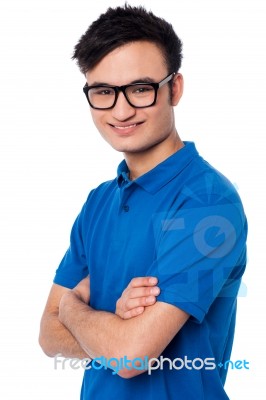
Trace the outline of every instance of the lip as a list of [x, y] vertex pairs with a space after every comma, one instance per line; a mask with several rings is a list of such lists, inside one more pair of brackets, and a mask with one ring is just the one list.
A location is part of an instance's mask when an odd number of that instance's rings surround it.
[[139, 126], [143, 124], [143, 122], [128, 122], [128, 123], [110, 124], [109, 125], [116, 133], [123, 136], [124, 135], [128, 135], [134, 133], [136, 129], [138, 129]]

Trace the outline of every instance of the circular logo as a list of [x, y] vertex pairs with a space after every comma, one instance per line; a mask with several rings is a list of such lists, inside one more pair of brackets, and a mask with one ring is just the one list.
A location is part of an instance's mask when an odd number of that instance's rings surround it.
[[227, 219], [221, 216], [217, 215], [214, 215], [203, 218], [195, 227], [193, 237], [195, 245], [198, 251], [205, 256], [209, 258], [221, 258], [228, 254], [232, 249], [236, 241], [236, 232], [234, 227], [231, 222]]

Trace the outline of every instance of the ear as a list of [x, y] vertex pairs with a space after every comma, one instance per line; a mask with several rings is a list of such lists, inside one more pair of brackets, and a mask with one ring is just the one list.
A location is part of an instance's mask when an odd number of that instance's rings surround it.
[[174, 76], [172, 86], [172, 106], [176, 106], [181, 98], [183, 93], [184, 82], [182, 74], [178, 73]]

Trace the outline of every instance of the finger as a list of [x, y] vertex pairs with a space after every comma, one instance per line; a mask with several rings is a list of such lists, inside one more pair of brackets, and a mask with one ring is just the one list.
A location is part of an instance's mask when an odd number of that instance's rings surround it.
[[133, 317], [135, 317], [143, 313], [145, 309], [145, 307], [138, 307], [136, 308], [135, 308], [124, 313], [123, 315], [123, 319], [129, 319]]
[[159, 287], [155, 286], [156, 287], [142, 287], [132, 288], [128, 290], [127, 294], [127, 298], [129, 299], [133, 299], [151, 296], [158, 296], [160, 292], [160, 291]]
[[125, 304], [124, 308], [124, 312], [126, 312], [135, 309], [139, 307], [145, 307], [154, 304], [156, 301], [156, 297], [154, 296], [148, 296], [146, 297], [140, 297], [132, 299], [128, 299]]
[[158, 283], [158, 279], [155, 277], [137, 277], [132, 279], [129, 286], [136, 288], [136, 287], [149, 286], [154, 286]]

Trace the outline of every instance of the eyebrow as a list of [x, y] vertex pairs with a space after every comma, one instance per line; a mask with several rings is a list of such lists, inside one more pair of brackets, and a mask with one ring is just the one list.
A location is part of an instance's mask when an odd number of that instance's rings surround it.
[[[156, 81], [153, 78], [149, 77], [142, 77], [130, 82], [131, 83], [125, 84], [128, 85], [139, 83], [153, 83]], [[88, 83], [88, 86], [116, 86], [118, 85], [113, 85], [109, 83], [97, 81], [96, 81], [89, 85]], [[126, 85], [122, 85], [120, 86], [124, 86]]]

